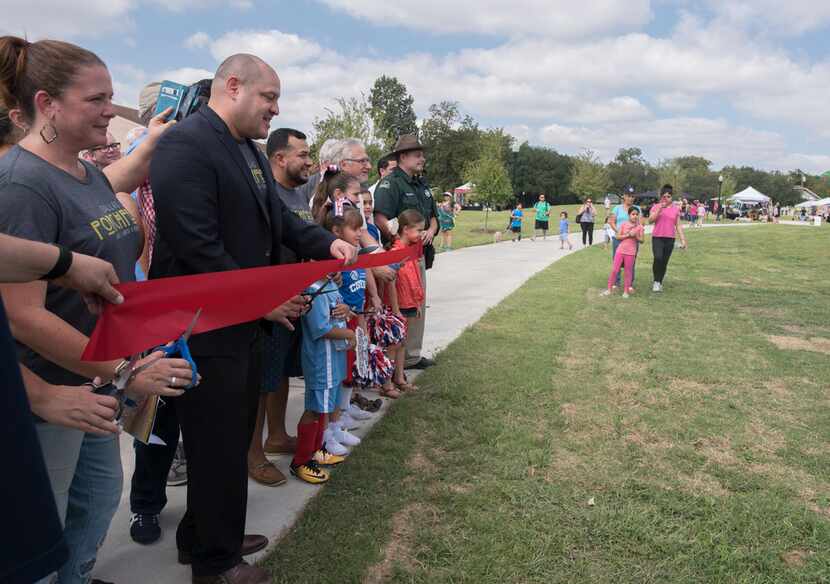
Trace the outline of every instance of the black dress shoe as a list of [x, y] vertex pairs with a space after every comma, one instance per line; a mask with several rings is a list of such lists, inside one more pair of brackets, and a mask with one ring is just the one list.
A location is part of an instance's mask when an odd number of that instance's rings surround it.
[[405, 368], [410, 369], [422, 370], [432, 366], [435, 364], [435, 361], [431, 359], [425, 357], [421, 357], [420, 360], [410, 367]]
[[192, 576], [192, 584], [270, 584], [272, 581], [270, 574], [265, 570], [256, 566], [252, 566], [243, 562], [218, 575], [212, 576]]
[[[266, 548], [268, 544], [268, 540], [265, 536], [259, 535], [244, 535], [241, 551], [241, 555], [246, 556], [257, 552]], [[183, 550], [179, 549], [178, 552], [178, 560], [180, 564], [187, 565], [192, 564], [192, 557], [190, 551]]]

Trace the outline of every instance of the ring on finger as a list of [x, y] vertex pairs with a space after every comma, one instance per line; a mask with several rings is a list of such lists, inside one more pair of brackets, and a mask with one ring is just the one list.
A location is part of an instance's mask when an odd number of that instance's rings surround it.
[[174, 376], [172, 376], [170, 385], [171, 387], [175, 387], [176, 385], [176, 377]]

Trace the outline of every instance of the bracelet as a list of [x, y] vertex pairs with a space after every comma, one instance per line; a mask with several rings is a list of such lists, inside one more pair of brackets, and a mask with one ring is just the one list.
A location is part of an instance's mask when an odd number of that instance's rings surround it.
[[62, 245], [58, 244], [54, 244], [59, 250], [59, 256], [53, 268], [46, 274], [39, 279], [44, 280], [53, 280], [64, 276], [69, 270], [72, 264], [73, 258], [72, 252]]

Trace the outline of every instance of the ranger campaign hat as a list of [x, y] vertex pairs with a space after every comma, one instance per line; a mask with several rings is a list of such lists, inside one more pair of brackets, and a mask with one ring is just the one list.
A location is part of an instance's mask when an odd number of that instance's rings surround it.
[[397, 140], [391, 153], [389, 154], [393, 155], [408, 151], [419, 150], [424, 150], [424, 146], [419, 142], [417, 136], [413, 134], [407, 134], [405, 135], [401, 135]]

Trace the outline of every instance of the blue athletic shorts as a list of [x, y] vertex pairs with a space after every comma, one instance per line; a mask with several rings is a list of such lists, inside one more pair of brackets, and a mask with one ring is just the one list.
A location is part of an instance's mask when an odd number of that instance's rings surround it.
[[312, 412], [319, 413], [329, 414], [334, 412], [336, 408], [339, 391], [340, 387], [321, 389], [311, 389], [306, 386], [305, 393], [305, 409]]

